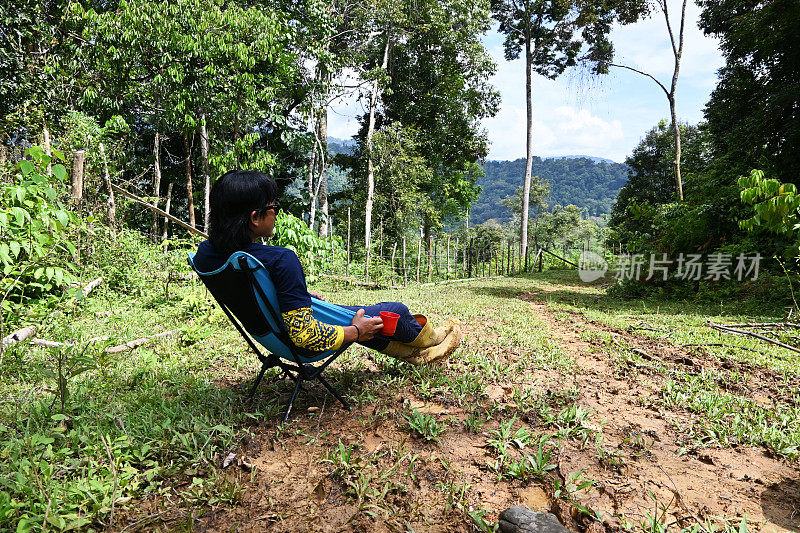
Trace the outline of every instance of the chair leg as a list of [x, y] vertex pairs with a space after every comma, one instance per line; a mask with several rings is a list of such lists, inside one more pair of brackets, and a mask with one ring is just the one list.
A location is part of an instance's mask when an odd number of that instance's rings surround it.
[[349, 411], [351, 410], [351, 406], [321, 375], [318, 375], [317, 378], [330, 393], [342, 404], [345, 409]]
[[248, 400], [251, 400], [254, 396], [258, 386], [260, 383], [266, 370], [268, 367], [263, 363], [260, 371], [248, 396]]
[[288, 419], [299, 390], [300, 390], [302, 383], [304, 379], [302, 376], [298, 376], [294, 389], [289, 402], [287, 410], [283, 418], [282, 424], [285, 424]]

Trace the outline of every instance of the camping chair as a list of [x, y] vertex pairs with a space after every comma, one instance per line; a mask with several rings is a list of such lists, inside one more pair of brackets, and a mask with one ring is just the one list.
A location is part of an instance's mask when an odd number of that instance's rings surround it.
[[[322, 373], [350, 344], [344, 344], [337, 350], [315, 352], [296, 346], [291, 340], [284, 326], [279, 310], [277, 294], [269, 274], [261, 262], [250, 254], [240, 251], [231, 255], [224, 265], [212, 272], [199, 272], [194, 264], [194, 253], [188, 253], [188, 262], [233, 324], [256, 354], [262, 365], [247, 399], [253, 397], [266, 370], [278, 366], [285, 375], [294, 380], [295, 384], [283, 421], [287, 421], [298, 393], [304, 381], [318, 380], [349, 411], [351, 405], [323, 378]], [[312, 308], [314, 316], [319, 321], [336, 325], [350, 325], [354, 312], [312, 297]], [[268, 350], [269, 354], [265, 356], [257, 347], [254, 340]]]

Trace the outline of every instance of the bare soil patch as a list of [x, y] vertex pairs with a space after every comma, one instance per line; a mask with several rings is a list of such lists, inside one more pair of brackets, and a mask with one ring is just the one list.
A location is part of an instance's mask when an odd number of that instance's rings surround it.
[[800, 531], [800, 493], [798, 489], [800, 473], [796, 465], [774, 457], [766, 449], [741, 446], [730, 448], [701, 448], [688, 446], [682, 442], [681, 428], [686, 426], [693, 415], [688, 412], [653, 408], [649, 399], [656, 395], [665, 377], [662, 373], [621, 369], [609, 360], [608, 350], [601, 343], [582, 340], [580, 333], [593, 330], [610, 333], [615, 341], [651, 360], [658, 360], [667, 365], [681, 365], [686, 373], [712, 368], [750, 373], [750, 379], [737, 393], [762, 402], [772, 402], [781, 394], [780, 375], [771, 369], [709, 356], [702, 347], [679, 348], [664, 340], [647, 337], [592, 322], [579, 313], [568, 312], [570, 320], [556, 320], [539, 294], [523, 295], [530, 303], [532, 310], [547, 322], [552, 334], [560, 339], [563, 349], [573, 356], [578, 366], [572, 382], [580, 391], [580, 401], [590, 406], [600, 419], [605, 419], [603, 447], [620, 453], [613, 465], [603, 464], [595, 450], [577, 447], [563, 451], [562, 461], [587, 470], [589, 478], [599, 481], [598, 486], [582, 502], [597, 510], [625, 515], [635, 520], [664, 513], [675, 523], [748, 515], [748, 523], [763, 531]]

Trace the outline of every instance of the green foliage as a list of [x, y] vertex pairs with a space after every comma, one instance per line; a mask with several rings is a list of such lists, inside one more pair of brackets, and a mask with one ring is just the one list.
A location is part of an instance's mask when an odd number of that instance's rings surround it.
[[752, 170], [750, 175], [739, 179], [738, 183], [741, 190], [741, 199], [743, 203], [753, 206], [755, 213], [751, 218], [740, 221], [740, 226], [751, 232], [758, 228], [762, 228], [774, 233], [786, 235], [794, 239], [792, 254], [796, 258], [800, 253], [800, 205], [800, 196], [795, 185], [791, 183], [782, 183], [775, 179], [766, 179], [762, 170]]
[[[466, 209], [477, 197], [479, 191], [475, 184], [482, 172], [476, 163], [488, 154], [488, 141], [480, 126], [480, 119], [494, 115], [499, 105], [499, 95], [487, 81], [496, 68], [480, 39], [490, 25], [488, 1], [449, 0], [443, 1], [425, 0], [420, 2], [390, 3], [372, 21], [373, 27], [379, 35], [364, 58], [362, 69], [371, 73], [366, 77], [380, 80], [382, 107], [376, 117], [377, 133], [397, 123], [415, 128], [419, 133], [415, 139], [417, 146], [407, 154], [420, 158], [419, 170], [431, 173], [418, 187], [423, 199], [428, 200], [420, 211], [427, 236], [431, 230], [436, 230], [446, 218], [462, 217]], [[366, 123], [359, 134], [360, 146], [350, 164], [357, 182], [362, 183], [366, 175]], [[374, 66], [381, 64], [385, 44], [388, 39], [389, 45], [391, 76]]]
[[706, 139], [700, 127], [680, 124], [682, 143], [682, 166], [685, 177], [685, 203], [675, 203], [676, 191], [673, 166], [674, 152], [674, 136], [666, 121], [662, 121], [650, 130], [626, 160], [629, 169], [627, 182], [621, 190], [613, 207], [609, 223], [612, 233], [607, 240], [615, 244], [622, 243], [631, 252], [665, 251], [669, 253], [678, 253], [697, 249], [713, 237], [715, 213], [709, 209], [709, 204], [720, 191], [705, 190], [707, 186], [699, 184], [704, 179], [699, 173], [705, 170], [709, 157], [705, 150]]
[[[40, 148], [34, 146], [25, 151], [31, 159], [21, 160], [17, 166], [11, 183], [3, 186], [0, 192], [0, 294], [0, 304], [4, 320], [19, 313], [30, 300], [41, 298], [56, 291], [75, 279], [73, 274], [75, 267], [69, 262], [76, 251], [69, 229], [79, 220], [60, 201], [66, 175], [66, 168], [61, 164], [52, 165], [52, 177], [47, 175], [46, 168], [52, 159]], [[63, 155], [57, 151], [53, 157], [57, 160], [63, 160]]]
[[287, 248], [295, 252], [303, 265], [309, 281], [315, 280], [317, 272], [325, 267], [342, 249], [340, 239], [336, 238], [332, 240], [320, 238], [300, 219], [282, 210], [276, 220], [275, 231], [270, 244]]
[[723, 162], [726, 179], [731, 183], [754, 168], [761, 168], [769, 175], [778, 175], [788, 182], [800, 185], [800, 162], [797, 157], [800, 147], [800, 124], [797, 119], [796, 111], [800, 105], [800, 62], [796, 44], [800, 39], [800, 30], [794, 22], [800, 18], [800, 4], [792, 0], [739, 2], [735, 0], [700, 0], [698, 4], [703, 10], [698, 23], [705, 33], [717, 37], [726, 64], [718, 71], [719, 81], [708, 102], [705, 112], [711, 147], [715, 157]]

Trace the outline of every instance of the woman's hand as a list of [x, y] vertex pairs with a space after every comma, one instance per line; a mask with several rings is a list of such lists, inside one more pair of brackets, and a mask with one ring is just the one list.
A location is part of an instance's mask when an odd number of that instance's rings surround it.
[[365, 309], [359, 309], [356, 313], [351, 322], [351, 325], [357, 326], [357, 337], [352, 340], [365, 341], [373, 339], [376, 334], [380, 332], [383, 326], [382, 319], [379, 317], [365, 317]]
[[317, 299], [322, 300], [324, 301], [325, 299], [321, 294], [309, 290], [308, 293], [311, 296]]

